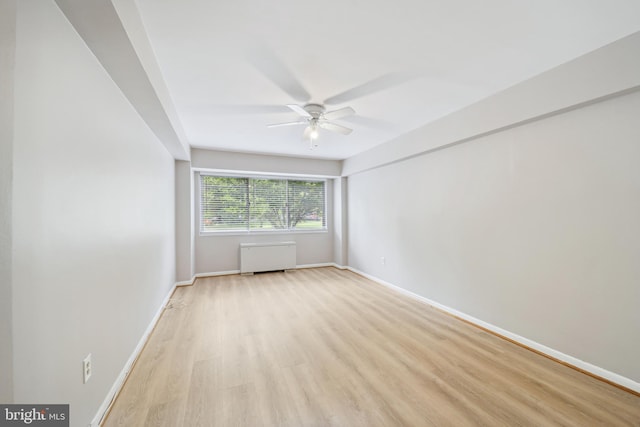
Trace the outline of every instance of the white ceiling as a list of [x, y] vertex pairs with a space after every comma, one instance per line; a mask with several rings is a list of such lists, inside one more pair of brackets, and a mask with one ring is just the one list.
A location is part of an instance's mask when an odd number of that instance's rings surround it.
[[[222, 1], [200, 0], [137, 0], [139, 11], [162, 74], [189, 143], [194, 147], [322, 158], [343, 159], [376, 146], [517, 83], [634, 32], [640, 30], [640, 2], [636, 0], [543, 0], [529, 1], [497, 0], [405, 0], [279, 1], [257, 0]], [[311, 151], [302, 139], [303, 125], [268, 129], [266, 124], [293, 121], [299, 117], [284, 106], [289, 103], [322, 102], [340, 94], [346, 99], [326, 106], [330, 110], [349, 105], [357, 111], [355, 116], [335, 121], [355, 130], [348, 136], [322, 131], [317, 149]], [[361, 97], [355, 87], [367, 93]], [[371, 88], [383, 89], [369, 94]]]

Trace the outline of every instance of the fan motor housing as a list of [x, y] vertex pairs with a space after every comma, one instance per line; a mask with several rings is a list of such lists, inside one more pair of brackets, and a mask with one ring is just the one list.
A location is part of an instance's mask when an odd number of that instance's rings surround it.
[[317, 104], [308, 104], [304, 106], [304, 110], [308, 112], [311, 116], [317, 119], [318, 118], [325, 112], [325, 108], [323, 105]]

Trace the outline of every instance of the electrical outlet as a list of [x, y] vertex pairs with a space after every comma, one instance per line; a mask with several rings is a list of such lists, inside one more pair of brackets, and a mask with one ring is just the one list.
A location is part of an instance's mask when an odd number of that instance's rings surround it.
[[92, 367], [91, 354], [88, 354], [86, 358], [83, 361], [83, 383], [87, 383], [90, 378], [92, 374]]
[[380, 260], [382, 265], [385, 265], [386, 264], [386, 260], [385, 257], [381, 257]]

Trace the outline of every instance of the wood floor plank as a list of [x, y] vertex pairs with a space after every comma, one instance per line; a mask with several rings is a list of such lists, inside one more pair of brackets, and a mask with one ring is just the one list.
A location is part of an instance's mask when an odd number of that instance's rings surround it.
[[199, 279], [194, 286], [177, 289], [103, 425], [109, 426], [412, 426], [487, 426], [506, 425], [535, 426], [546, 425], [569, 426], [601, 425], [614, 426], [640, 426], [640, 398], [521, 347], [353, 273], [332, 268], [321, 268], [246, 276], [234, 275]]
[[221, 386], [219, 371], [222, 365], [220, 359], [211, 359], [194, 362], [191, 375], [191, 382], [186, 403], [183, 426], [200, 426], [219, 425], [224, 422], [222, 406], [222, 401], [223, 389]]
[[145, 420], [144, 427], [175, 427], [182, 426], [183, 416], [184, 418], [185, 400], [181, 399], [179, 400], [171, 401], [155, 405], [150, 407]]

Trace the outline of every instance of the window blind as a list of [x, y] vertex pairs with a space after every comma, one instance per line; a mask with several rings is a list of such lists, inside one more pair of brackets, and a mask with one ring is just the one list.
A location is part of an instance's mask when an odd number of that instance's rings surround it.
[[325, 199], [325, 183], [321, 181], [297, 181], [289, 180], [288, 185], [289, 217], [290, 229], [307, 229], [322, 228], [326, 227], [326, 222], [324, 213]]
[[287, 219], [286, 180], [260, 179], [251, 179], [249, 184], [250, 216], [250, 230], [288, 229]]
[[200, 178], [200, 230], [204, 232], [224, 231], [229, 232], [262, 232], [292, 230], [326, 230], [325, 208], [326, 204], [325, 189], [325, 181], [276, 179], [251, 177], [230, 177], [206, 175], [202, 174]]
[[247, 223], [249, 216], [247, 198], [248, 178], [221, 177], [201, 175], [201, 229], [205, 231], [226, 230], [224, 231], [247, 230]]

